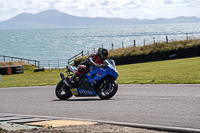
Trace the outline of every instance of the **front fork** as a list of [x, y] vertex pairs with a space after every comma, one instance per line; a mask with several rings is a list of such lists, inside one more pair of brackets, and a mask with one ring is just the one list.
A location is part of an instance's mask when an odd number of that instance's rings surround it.
[[113, 86], [113, 82], [116, 81], [110, 77], [106, 77], [106, 79], [104, 79], [102, 88], [104, 91], [106, 93], [111, 91]]
[[67, 82], [65, 77], [63, 73], [61, 71], [60, 76], [61, 78], [65, 84], [69, 87], [70, 87], [69, 83]]
[[106, 77], [106, 79], [104, 79], [104, 87], [107, 87], [108, 86], [111, 79], [111, 77]]

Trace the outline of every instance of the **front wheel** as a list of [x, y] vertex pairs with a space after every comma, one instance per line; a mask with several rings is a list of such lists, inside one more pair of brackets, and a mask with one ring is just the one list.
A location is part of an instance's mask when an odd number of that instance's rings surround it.
[[66, 100], [70, 98], [70, 96], [71, 98], [73, 94], [71, 92], [68, 86], [64, 85], [66, 84], [61, 80], [56, 87], [56, 88], [55, 92], [58, 99], [59, 98], [61, 100]]
[[106, 85], [102, 82], [99, 87], [97, 91], [98, 96], [102, 99], [109, 99], [113, 97], [116, 93], [118, 89], [118, 84], [116, 80], [112, 81], [114, 80], [110, 80], [108, 84], [109, 85]]

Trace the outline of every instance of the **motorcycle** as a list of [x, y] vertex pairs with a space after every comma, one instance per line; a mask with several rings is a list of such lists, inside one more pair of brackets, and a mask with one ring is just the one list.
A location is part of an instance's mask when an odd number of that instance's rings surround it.
[[66, 100], [73, 96], [80, 97], [84, 96], [88, 97], [93, 96], [97, 96], [101, 99], [109, 99], [113, 97], [116, 93], [118, 89], [118, 84], [116, 80], [118, 77], [118, 72], [117, 72], [114, 60], [108, 59], [110, 60], [105, 60], [105, 64], [103, 68], [101, 67], [99, 68], [92, 66], [89, 67], [89, 71], [88, 73], [82, 74], [75, 79], [74, 82], [71, 82], [71, 77], [76, 73], [77, 69], [75, 66], [73, 66], [67, 65], [67, 67], [68, 71], [66, 71], [67, 75], [66, 78], [62, 72], [61, 71], [60, 76], [62, 80], [57, 84], [55, 91], [57, 97], [61, 100]]

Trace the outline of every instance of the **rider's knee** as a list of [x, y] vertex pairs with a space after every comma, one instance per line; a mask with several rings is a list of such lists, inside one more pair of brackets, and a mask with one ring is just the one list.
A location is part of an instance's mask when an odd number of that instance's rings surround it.
[[87, 71], [87, 67], [84, 65], [80, 65], [77, 70], [77, 74], [79, 75], [83, 74]]

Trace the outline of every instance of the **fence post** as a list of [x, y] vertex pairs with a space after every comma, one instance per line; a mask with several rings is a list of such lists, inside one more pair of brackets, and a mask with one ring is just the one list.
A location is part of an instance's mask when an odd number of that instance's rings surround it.
[[83, 55], [83, 50], [82, 52], [82, 57]]
[[48, 60], [49, 70], [50, 68], [50, 60]]
[[168, 43], [168, 37], [166, 35], [166, 43]]
[[186, 33], [186, 39], [188, 42], [188, 33]]
[[5, 56], [3, 56], [3, 60], [5, 61]]
[[113, 51], [113, 43], [111, 43], [111, 48]]
[[124, 44], [122, 40], [122, 50], [124, 48]]
[[155, 37], [153, 37], [153, 41], [155, 45]]
[[95, 47], [93, 48], [94, 50], [94, 54], [95, 52]]
[[144, 40], [144, 47], [145, 45], [145, 38]]
[[134, 49], [136, 46], [136, 41], [134, 39]]

